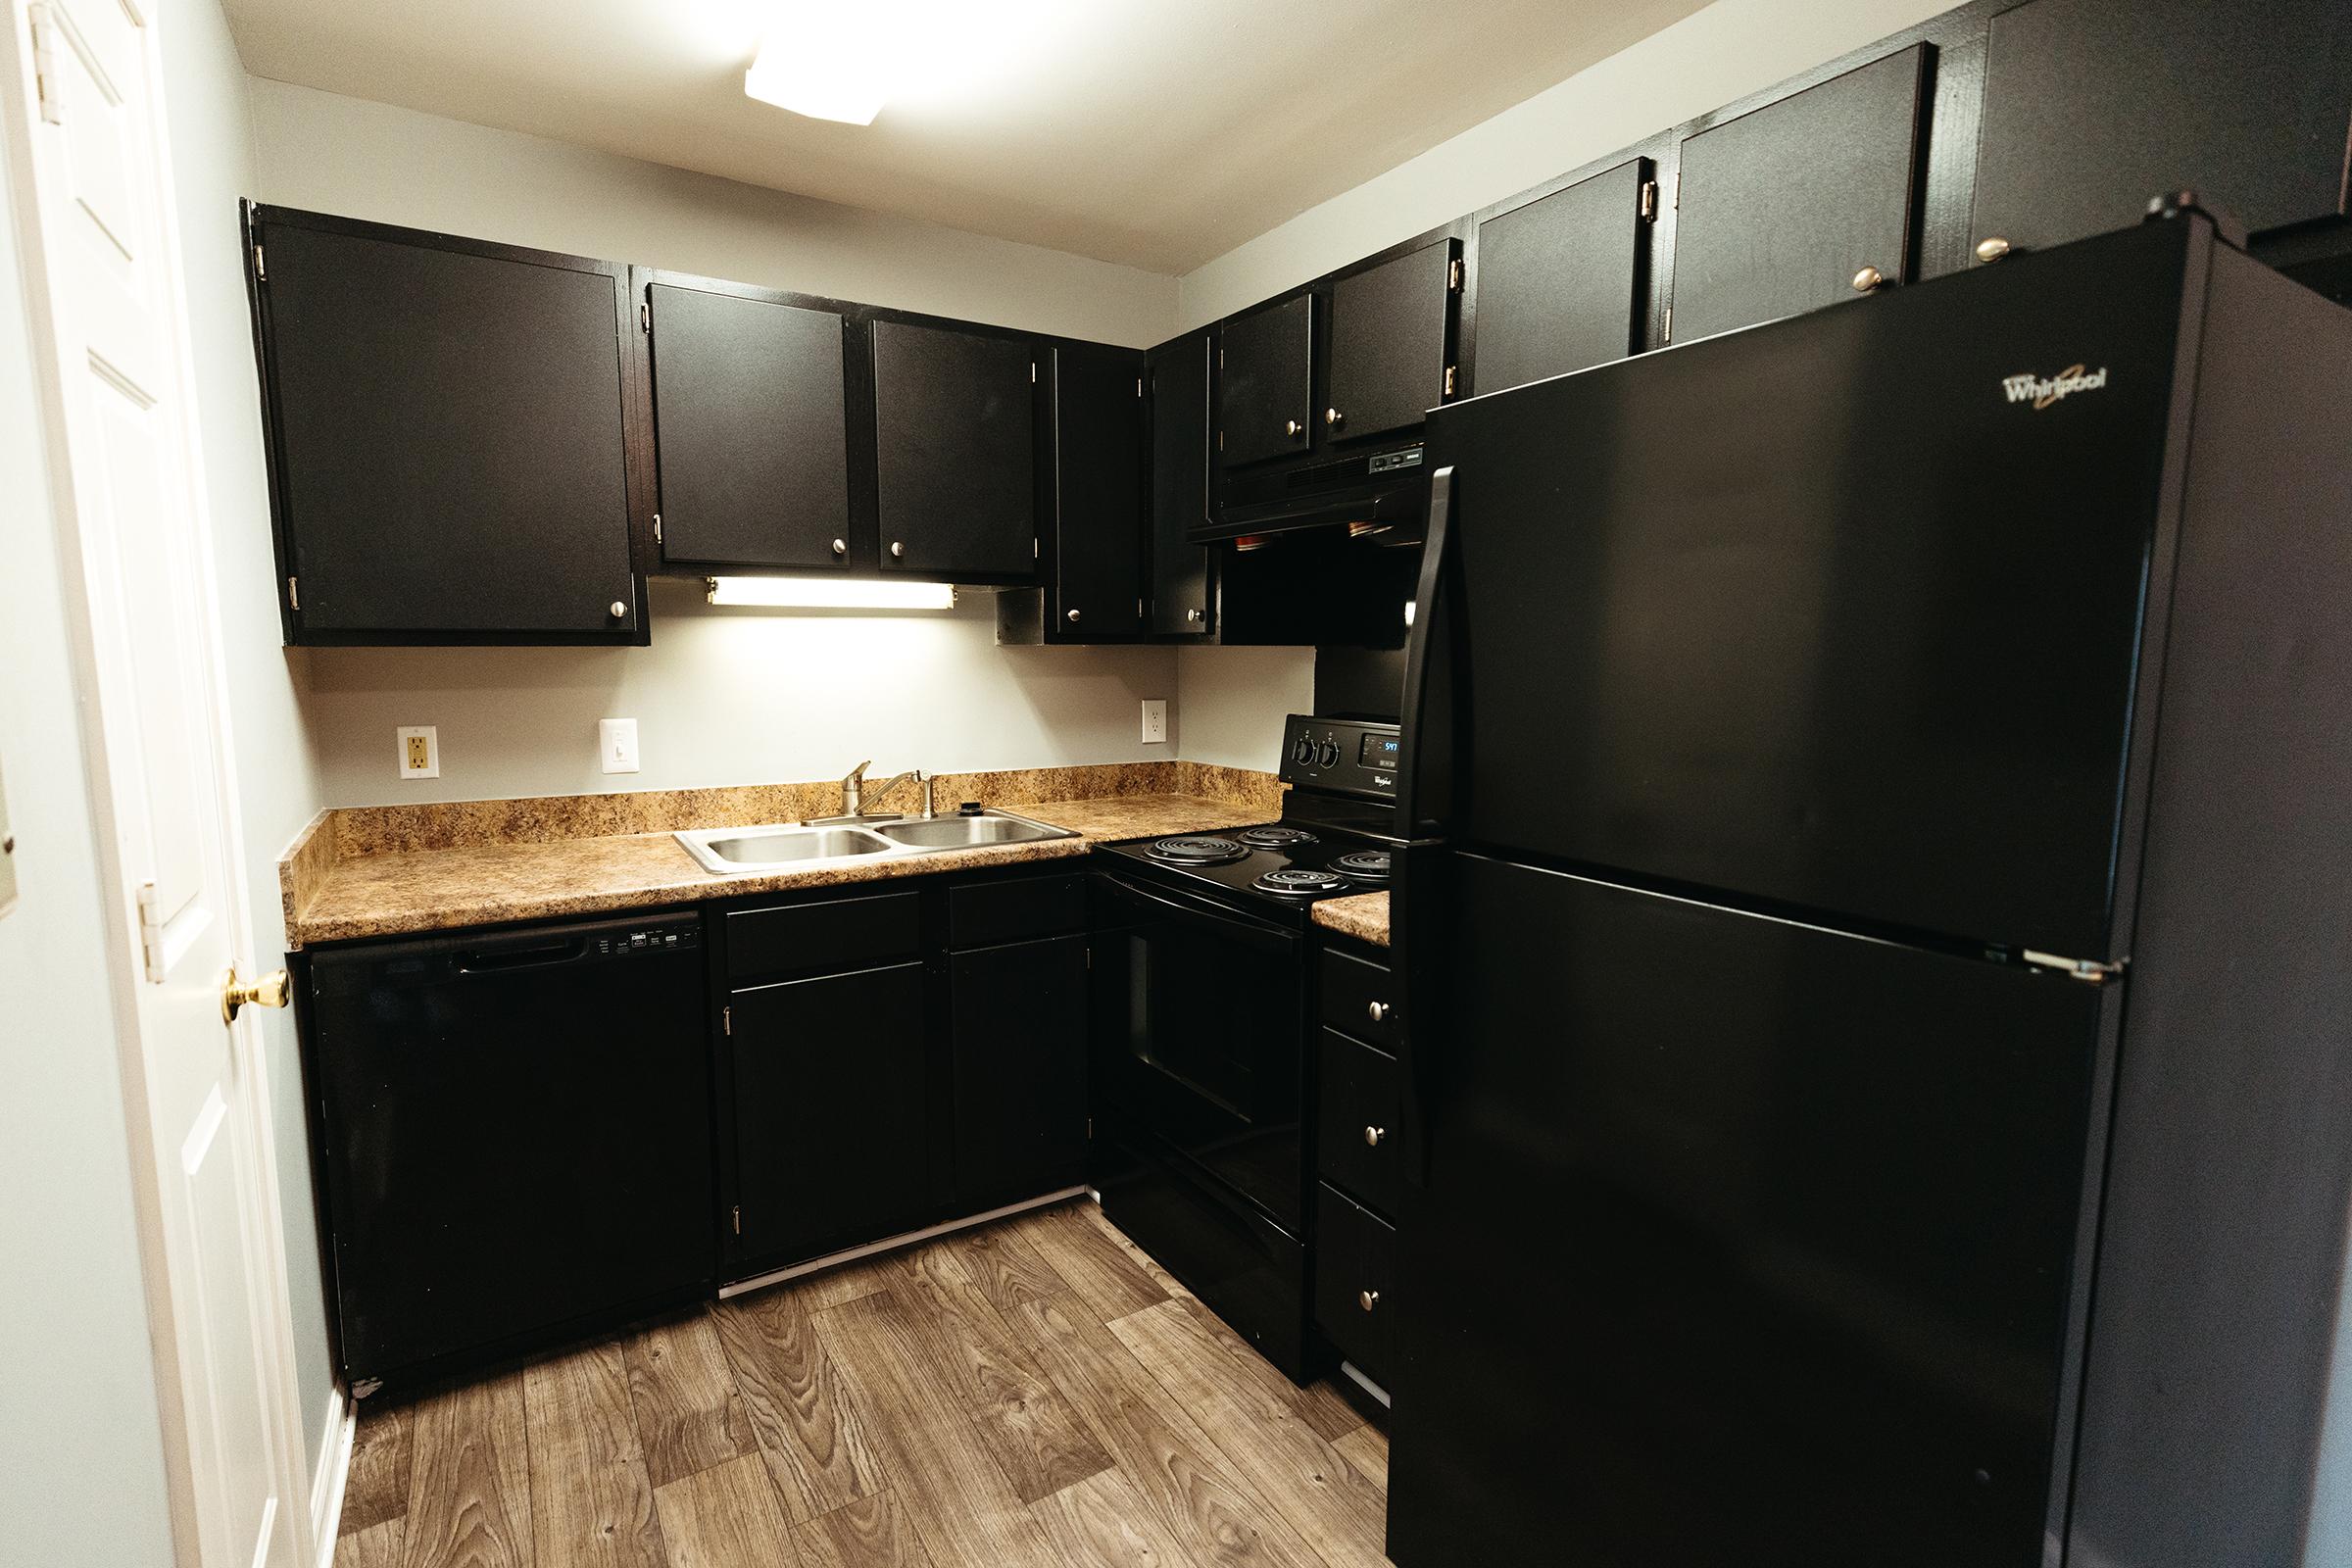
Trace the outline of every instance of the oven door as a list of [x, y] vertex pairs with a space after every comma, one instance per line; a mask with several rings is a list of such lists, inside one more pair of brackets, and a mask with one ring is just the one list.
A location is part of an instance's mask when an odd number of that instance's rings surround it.
[[1304, 1169], [1300, 1123], [1308, 1004], [1304, 940], [1300, 935], [1215, 905], [1104, 875], [1096, 877], [1099, 906], [1093, 949], [1092, 1084], [1100, 1106], [1186, 1157], [1214, 1182], [1245, 1198], [1291, 1235], [1303, 1238]]

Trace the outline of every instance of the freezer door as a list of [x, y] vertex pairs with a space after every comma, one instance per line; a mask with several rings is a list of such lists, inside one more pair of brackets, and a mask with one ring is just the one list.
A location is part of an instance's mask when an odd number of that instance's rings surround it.
[[1409, 1191], [1399, 1233], [1400, 1365], [1396, 1376], [1389, 1553], [1401, 1568], [1540, 1561], [1648, 1568], [2025, 1568], [2039, 1563], [2075, 1288], [2074, 1261], [2105, 986], [1684, 902], [1472, 856], [1460, 856], [1457, 912], [1443, 940], [1454, 977], [1446, 1048], [1422, 1064], [1429, 1185]]
[[2159, 504], [2183, 287], [2199, 228], [2174, 220], [1444, 409], [1430, 422], [1430, 469], [1450, 468], [1456, 729], [1467, 743], [1455, 807], [1459, 840], [1889, 926], [2087, 957], [2108, 956], [2133, 703], [2152, 571], [2161, 572]]

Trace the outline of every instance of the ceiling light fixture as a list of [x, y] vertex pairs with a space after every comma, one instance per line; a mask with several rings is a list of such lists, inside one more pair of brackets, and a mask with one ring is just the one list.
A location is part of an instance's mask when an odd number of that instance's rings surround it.
[[871, 124], [885, 104], [897, 104], [918, 115], [943, 113], [953, 105], [1015, 97], [1048, 67], [1040, 60], [1086, 11], [1087, 0], [768, 0], [767, 29], [743, 82], [746, 95], [803, 116], [861, 125]]
[[938, 611], [954, 608], [956, 594], [952, 584], [920, 582], [758, 576], [720, 576], [708, 578], [707, 602], [712, 606], [738, 608], [822, 609], [896, 611]]
[[852, 36], [853, 30], [839, 16], [832, 24], [811, 25], [813, 17], [771, 30], [744, 76], [746, 95], [807, 117], [859, 125], [871, 124], [888, 97], [882, 55], [869, 40]]

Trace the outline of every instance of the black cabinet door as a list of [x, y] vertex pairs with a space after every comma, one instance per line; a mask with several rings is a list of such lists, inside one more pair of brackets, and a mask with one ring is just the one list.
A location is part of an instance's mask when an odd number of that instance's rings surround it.
[[1444, 400], [1454, 336], [1458, 244], [1447, 238], [1340, 279], [1333, 286], [1328, 403], [1320, 415], [1328, 441], [1346, 441], [1389, 434], [1421, 424], [1426, 411]]
[[973, 1211], [1083, 1183], [1087, 1175], [1087, 938], [1074, 935], [957, 954], [950, 959], [957, 1206]]
[[1972, 231], [1975, 240], [1998, 236], [2018, 246], [2045, 246], [2137, 222], [2152, 196], [2186, 187], [2257, 230], [2339, 213], [2343, 206], [2348, 124], [2352, 126], [2352, 29], [2340, 0], [2276, 0], [2254, 9], [2215, 4], [2210, 0], [2034, 0], [1996, 15], [1990, 25]]
[[1160, 346], [1149, 356], [1150, 416], [1152, 420], [1149, 615], [1148, 630], [1158, 635], [1204, 634], [1210, 629], [1208, 551], [1188, 541], [1188, 530], [1206, 521], [1209, 448], [1208, 365], [1214, 342], [1208, 333], [1196, 333]]
[[1309, 449], [1312, 417], [1313, 296], [1302, 294], [1228, 322], [1220, 329], [1219, 428], [1223, 464], [1232, 467]]
[[836, 314], [728, 293], [655, 283], [648, 288], [662, 557], [667, 562], [809, 569], [845, 566], [850, 516], [844, 385], [844, 320]]
[[879, 1239], [913, 1221], [929, 1193], [928, 1096], [924, 965], [913, 962], [736, 991], [730, 995], [727, 1037], [733, 1067], [732, 1110], [739, 1224], [729, 1227], [730, 1253], [742, 1259], [802, 1257]]
[[640, 579], [633, 573], [622, 351], [626, 286], [619, 267], [262, 208], [253, 230], [268, 259], [257, 290], [275, 505], [290, 600], [289, 632], [293, 642], [640, 641]]
[[1141, 357], [1116, 350], [1065, 347], [1054, 350], [1054, 467], [1055, 546], [1051, 609], [1054, 630], [1065, 637], [1138, 633], [1143, 625], [1144, 407]]
[[1925, 46], [1914, 46], [1702, 131], [1682, 142], [1670, 338], [1679, 343], [1853, 298], [1856, 273], [1873, 267], [1892, 284], [1908, 273]]
[[1393, 1226], [1325, 1182], [1317, 1187], [1317, 1234], [1313, 1298], [1315, 1318], [1340, 1353], [1376, 1382], [1388, 1379], [1392, 1362], [1392, 1323], [1396, 1309], [1392, 1284], [1396, 1239]]
[[1484, 394], [1624, 358], [1634, 349], [1640, 318], [1639, 290], [1642, 190], [1649, 174], [1644, 160], [1635, 160], [1485, 220], [1478, 226], [1474, 337], [1470, 372], [1471, 390]]
[[1019, 577], [1035, 572], [1035, 353], [1029, 344], [1017, 340], [897, 321], [876, 321], [872, 326], [882, 568], [928, 576]]

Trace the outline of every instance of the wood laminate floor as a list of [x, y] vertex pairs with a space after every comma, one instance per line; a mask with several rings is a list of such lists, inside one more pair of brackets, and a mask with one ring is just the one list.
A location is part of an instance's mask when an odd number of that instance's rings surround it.
[[1387, 1441], [1327, 1385], [1297, 1390], [1082, 1200], [712, 1305], [697, 1313], [363, 1415], [346, 1492], [336, 1568], [1347, 1568], [1383, 1564]]

